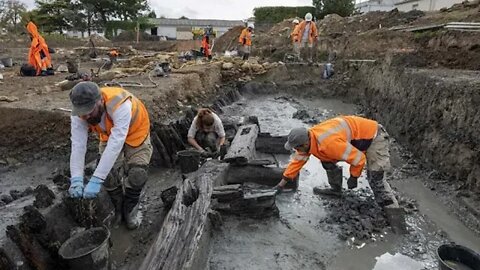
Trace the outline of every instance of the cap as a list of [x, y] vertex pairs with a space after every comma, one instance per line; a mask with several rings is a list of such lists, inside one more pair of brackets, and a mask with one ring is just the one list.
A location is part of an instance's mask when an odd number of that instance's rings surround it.
[[294, 24], [299, 24], [299, 20], [297, 19], [295, 19], [291, 22]]
[[79, 116], [86, 115], [93, 111], [96, 103], [101, 97], [100, 88], [96, 83], [90, 82], [81, 82], [74, 86], [69, 95], [73, 107], [72, 111], [72, 115]]
[[249, 23], [248, 26], [248, 28], [250, 28], [254, 29], [254, 24], [253, 23]]
[[291, 130], [288, 136], [288, 137], [287, 141], [284, 146], [286, 150], [291, 150], [296, 147], [300, 146], [308, 142], [309, 138], [308, 132], [307, 128], [301, 127], [303, 128], [296, 128]]

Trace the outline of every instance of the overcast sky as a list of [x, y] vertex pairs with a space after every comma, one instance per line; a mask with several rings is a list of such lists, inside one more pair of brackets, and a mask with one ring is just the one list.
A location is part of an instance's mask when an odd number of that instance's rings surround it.
[[[312, 0], [148, 0], [152, 9], [154, 10], [158, 17], [162, 15], [169, 18], [176, 18], [183, 16], [194, 19], [214, 19], [237, 20], [245, 19], [249, 17], [253, 16], [253, 8], [261, 6], [305, 6], [312, 5]], [[21, 0], [28, 4], [29, 8], [34, 8], [34, 0]]]

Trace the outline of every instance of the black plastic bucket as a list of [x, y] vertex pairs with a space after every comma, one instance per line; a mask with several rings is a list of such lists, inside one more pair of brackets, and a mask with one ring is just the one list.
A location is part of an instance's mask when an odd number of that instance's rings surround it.
[[437, 254], [439, 262], [439, 270], [480, 270], [480, 255], [474, 251], [466, 247], [460, 245], [452, 244], [445, 244], [440, 246], [437, 250]]
[[198, 151], [194, 150], [184, 150], [177, 152], [178, 161], [181, 169], [181, 172], [185, 174], [188, 173], [198, 170], [200, 163], [200, 154]]
[[76, 234], [67, 240], [60, 248], [58, 252], [61, 257], [67, 261], [71, 270], [106, 270], [110, 269], [110, 246], [109, 242], [110, 234], [109, 230], [105, 227], [96, 227]]

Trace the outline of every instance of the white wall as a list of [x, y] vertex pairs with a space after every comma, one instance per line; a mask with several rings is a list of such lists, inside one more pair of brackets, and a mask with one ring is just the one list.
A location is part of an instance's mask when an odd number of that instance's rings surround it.
[[177, 38], [177, 31], [176, 27], [172, 26], [161, 26], [157, 27], [157, 35], [160, 36], [166, 36], [170, 38]]
[[394, 5], [395, 1], [393, 0], [369, 0], [371, 1], [366, 1], [356, 4], [356, 7], [359, 12], [364, 13], [372, 11], [389, 11], [394, 9], [395, 7]]
[[461, 3], [464, 1], [462, 0], [417, 0], [419, 1], [414, 1], [406, 3], [398, 4], [395, 6], [397, 7], [399, 11], [407, 12], [415, 9], [417, 10], [428, 11], [432, 11], [439, 10], [443, 8], [448, 8], [457, 3]]
[[194, 35], [193, 34], [191, 31], [178, 31], [177, 30], [176, 35], [177, 40], [193, 40]]

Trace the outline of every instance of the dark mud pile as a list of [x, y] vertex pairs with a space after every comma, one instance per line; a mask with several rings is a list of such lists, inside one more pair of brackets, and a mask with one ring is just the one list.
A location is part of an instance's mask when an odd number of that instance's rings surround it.
[[339, 225], [340, 232], [338, 233], [338, 237], [342, 240], [346, 240], [352, 237], [359, 240], [368, 240], [372, 238], [375, 233], [380, 233], [388, 226], [386, 218], [383, 211], [375, 202], [373, 195], [369, 189], [364, 188], [354, 191], [346, 191], [341, 198], [334, 198], [323, 202], [323, 206], [327, 209], [328, 216], [319, 222], [320, 225], [329, 228], [328, 224], [334, 224]]

